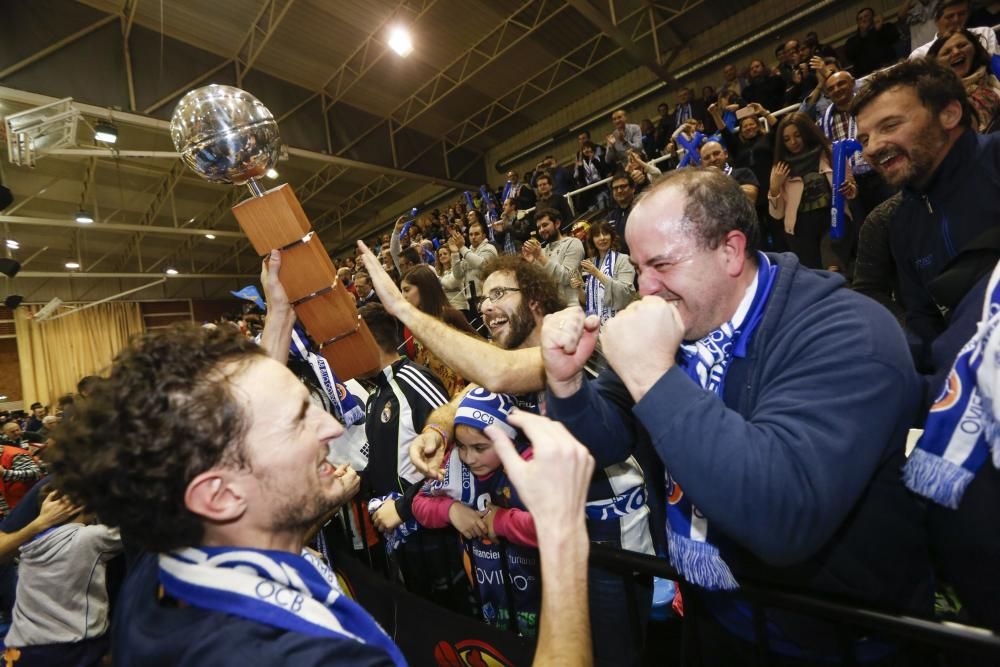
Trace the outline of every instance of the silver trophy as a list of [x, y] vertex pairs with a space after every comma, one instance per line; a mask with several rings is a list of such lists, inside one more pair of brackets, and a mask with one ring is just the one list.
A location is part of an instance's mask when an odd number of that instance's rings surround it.
[[367, 376], [381, 368], [379, 348], [363, 320], [358, 315], [354, 300], [336, 277], [336, 268], [289, 185], [279, 185], [265, 192], [258, 181], [278, 161], [280, 142], [277, 124], [269, 110], [256, 98], [243, 90], [223, 85], [210, 85], [189, 92], [179, 102], [172, 116], [170, 130], [175, 147], [189, 167], [210, 181], [248, 186], [253, 195], [232, 208], [234, 216], [259, 256], [267, 256], [274, 248], [282, 251], [282, 264], [279, 278], [300, 322], [340, 379]]
[[277, 124], [270, 111], [254, 96], [238, 88], [214, 84], [190, 91], [179, 102], [172, 115], [170, 127], [171, 137], [175, 147], [189, 167], [210, 181], [241, 185], [246, 184], [255, 196], [263, 196], [263, 191], [257, 180], [278, 162], [280, 139]]

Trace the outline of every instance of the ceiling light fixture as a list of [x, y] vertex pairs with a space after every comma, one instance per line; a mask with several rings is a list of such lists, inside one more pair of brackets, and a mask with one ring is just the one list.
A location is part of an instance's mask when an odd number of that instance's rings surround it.
[[179, 272], [174, 268], [166, 268], [165, 273], [168, 275], [178, 275]]
[[274, 179], [278, 178], [279, 174], [277, 170], [272, 167], [267, 170], [265, 174], [267, 178]]
[[13, 250], [16, 250], [20, 248], [19, 242], [13, 239], [6, 239], [6, 247]]
[[113, 144], [117, 142], [118, 136], [118, 131], [115, 125], [106, 121], [100, 121], [95, 124], [95, 130], [94, 137], [95, 141]]
[[79, 262], [75, 261], [68, 261], [66, 262], [65, 263], [65, 268], [73, 270], [79, 269], [81, 265], [80, 264]]
[[397, 26], [391, 30], [388, 42], [389, 47], [401, 57], [407, 57], [413, 50], [413, 44], [409, 33], [407, 29], [402, 27]]
[[86, 224], [90, 224], [94, 222], [93, 216], [87, 211], [83, 209], [81, 209], [75, 214], [74, 218], [77, 223]]
[[205, 234], [205, 238], [209, 240], [214, 240], [216, 239], [216, 235], [210, 233], [206, 233], [208, 234]]

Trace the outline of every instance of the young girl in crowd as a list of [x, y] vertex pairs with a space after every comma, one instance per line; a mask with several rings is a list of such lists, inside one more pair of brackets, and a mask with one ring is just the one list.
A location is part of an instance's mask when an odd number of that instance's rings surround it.
[[464, 537], [479, 593], [483, 618], [488, 623], [501, 629], [513, 630], [526, 637], [536, 637], [541, 597], [541, 583], [534, 521], [520, 501], [516, 490], [507, 477], [490, 440], [483, 431], [490, 423], [503, 430], [516, 444], [523, 458], [530, 461], [531, 449], [506, 420], [516, 402], [511, 396], [493, 393], [478, 387], [471, 390], [461, 401], [454, 420], [456, 444], [445, 461], [443, 480], [429, 481], [414, 499], [412, 509], [418, 524], [431, 528], [453, 525]]
[[[783, 118], [778, 127], [778, 140], [775, 151], [775, 162], [771, 172], [768, 198], [770, 214], [777, 219], [783, 219], [787, 242], [802, 264], [809, 268], [837, 270], [845, 269], [849, 258], [850, 234], [845, 234], [844, 239], [832, 245], [829, 236], [832, 195], [832, 155], [830, 142], [807, 114], [796, 112]], [[841, 189], [846, 199], [853, 199], [857, 192], [849, 173]]]
[[[407, 271], [400, 280], [400, 288], [404, 298], [421, 311], [438, 319], [455, 328], [469, 334], [476, 335], [475, 331], [468, 322], [464, 315], [450, 305], [439, 278], [431, 267], [421, 264]], [[453, 369], [445, 364], [435, 355], [428, 350], [404, 327], [405, 354], [415, 361], [431, 370], [441, 380], [451, 397], [466, 386], [466, 382]]]
[[608, 222], [603, 220], [593, 223], [589, 228], [586, 242], [588, 257], [581, 262], [580, 268], [584, 276], [582, 284], [585, 290], [585, 308], [588, 315], [596, 315], [600, 316], [601, 328], [618, 311], [624, 309], [633, 300], [635, 293], [635, 270], [628, 255], [618, 252], [619, 245], [617, 234]]

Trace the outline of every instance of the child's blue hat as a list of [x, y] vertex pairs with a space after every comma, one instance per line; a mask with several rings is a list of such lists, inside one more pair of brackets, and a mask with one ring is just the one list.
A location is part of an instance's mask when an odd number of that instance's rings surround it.
[[459, 404], [454, 421], [454, 425], [463, 424], [482, 431], [487, 426], [492, 424], [498, 427], [513, 440], [516, 436], [516, 429], [506, 421], [515, 404], [514, 398], [507, 394], [499, 394], [491, 392], [481, 387], [476, 387], [467, 393]]

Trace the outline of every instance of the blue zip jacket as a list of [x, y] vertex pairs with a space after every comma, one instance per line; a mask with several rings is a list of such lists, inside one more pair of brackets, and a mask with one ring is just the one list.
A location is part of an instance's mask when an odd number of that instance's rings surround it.
[[[1000, 138], [995, 135], [981, 135], [967, 129], [953, 146], [924, 188], [920, 189], [905, 187], [899, 208], [889, 224], [889, 237], [891, 250], [899, 276], [900, 300], [905, 308], [907, 327], [927, 345], [945, 330], [948, 322], [928, 291], [928, 284], [940, 274], [945, 265], [968, 244], [1000, 221]], [[918, 364], [926, 361], [926, 349], [916, 356]]]
[[658, 540], [662, 546], [665, 533], [662, 467], [663, 463], [721, 537], [717, 545], [736, 577], [851, 598], [868, 605], [923, 615], [931, 611], [931, 574], [920, 508], [899, 480], [907, 431], [918, 411], [922, 388], [899, 326], [890, 313], [874, 301], [844, 288], [842, 277], [801, 267], [793, 254], [769, 255], [780, 268], [765, 313], [743, 358], [735, 358], [729, 368], [723, 400], [693, 383], [678, 366], [666, 372], [637, 405], [610, 369], [567, 400], [548, 395], [548, 415], [562, 423], [593, 452], [599, 466], [634, 451], [645, 469]]

